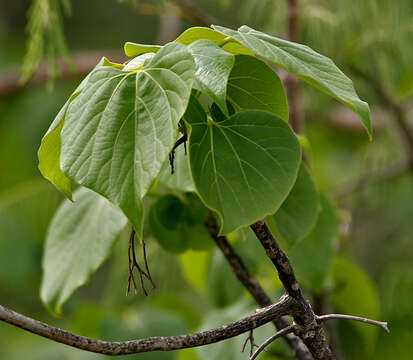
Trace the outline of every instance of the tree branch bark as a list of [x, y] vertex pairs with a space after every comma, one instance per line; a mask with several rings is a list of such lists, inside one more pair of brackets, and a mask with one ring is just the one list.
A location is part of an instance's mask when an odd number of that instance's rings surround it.
[[[238, 279], [244, 286], [260, 307], [266, 307], [273, 303], [270, 297], [266, 293], [259, 283], [257, 279], [251, 274], [243, 261], [227, 240], [225, 236], [218, 236], [219, 230], [215, 219], [212, 213], [210, 211], [205, 224], [211, 236], [226, 258], [232, 268], [234, 273]], [[313, 358], [307, 348], [299, 338], [293, 334], [287, 333], [283, 337], [290, 347], [294, 356], [300, 360], [312, 360]], [[275, 327], [280, 330], [289, 326], [288, 322], [282, 318], [278, 318], [273, 320]]]
[[315, 359], [320, 360], [329, 360], [334, 358], [329, 347], [322, 327], [317, 323], [315, 315], [308, 302], [304, 298], [290, 262], [287, 256], [279, 246], [265, 222], [262, 220], [250, 225], [265, 250], [267, 255], [277, 269], [278, 275], [288, 295], [297, 301], [301, 310], [299, 314], [293, 317], [297, 327], [296, 333], [303, 341]]
[[283, 296], [278, 302], [260, 310], [256, 313], [239, 320], [214, 329], [192, 334], [173, 336], [155, 337], [119, 342], [112, 342], [93, 339], [78, 335], [72, 333], [49, 325], [25, 316], [0, 305], [0, 320], [7, 323], [51, 340], [84, 350], [107, 355], [122, 355], [156, 351], [168, 351], [196, 347], [218, 342], [250, 331], [285, 315], [292, 314], [296, 314], [299, 309], [295, 300], [288, 296]]

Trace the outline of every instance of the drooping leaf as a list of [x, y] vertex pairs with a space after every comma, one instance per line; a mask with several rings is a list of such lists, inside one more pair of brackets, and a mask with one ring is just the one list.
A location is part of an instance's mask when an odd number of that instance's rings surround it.
[[279, 209], [274, 215], [275, 222], [279, 233], [288, 244], [291, 245], [300, 240], [309, 233], [316, 223], [320, 209], [319, 195], [311, 176], [306, 166], [302, 163], [294, 186], [286, 199]]
[[108, 256], [127, 221], [122, 211], [103, 197], [88, 189], [81, 188], [74, 193], [75, 204], [65, 200], [54, 216], [49, 228], [42, 265], [43, 269], [43, 277], [41, 287], [41, 299], [51, 311], [59, 314], [63, 304], [77, 288], [85, 284]]
[[311, 287], [314, 292], [319, 293], [322, 291], [331, 273], [334, 248], [335, 243], [338, 238], [338, 220], [332, 204], [326, 197], [321, 195], [320, 198], [321, 210], [318, 217], [317, 222], [312, 231], [303, 239], [295, 244], [290, 250], [288, 254], [296, 273], [297, 278], [304, 284]]
[[191, 101], [184, 119], [192, 126], [189, 143], [190, 163], [191, 171], [198, 193], [205, 204], [218, 213], [222, 220], [220, 233], [225, 234], [252, 223], [276, 211], [285, 199], [294, 184], [297, 174], [300, 161], [301, 149], [294, 134], [286, 122], [274, 115], [267, 112], [255, 111], [246, 111], [238, 113], [221, 122], [206, 119], [206, 115], [199, 103]]
[[151, 52], [155, 53], [159, 51], [162, 47], [162, 46], [157, 45], [153, 45], [141, 44], [130, 42], [126, 42], [124, 45], [124, 51], [126, 56], [132, 57], [147, 53], [151, 53]]
[[219, 46], [224, 50], [230, 53], [235, 54], [242, 54], [254, 56], [253, 52], [251, 52], [248, 48], [236, 41], [231, 41], [227, 42], [227, 37], [224, 35], [218, 32], [206, 27], [193, 27], [183, 32], [175, 41], [183, 44], [188, 45], [198, 40], [203, 39], [209, 40]]
[[176, 140], [178, 123], [186, 107], [194, 78], [195, 66], [192, 56], [184, 45], [171, 43], [164, 47], [140, 70], [126, 72], [110, 67], [98, 68], [91, 73], [89, 80], [83, 91], [70, 105], [67, 111], [66, 120], [62, 132], [62, 146], [61, 165], [64, 172], [69, 178], [103, 195], [121, 208], [133, 224], [138, 234], [142, 233], [143, 210], [141, 200], [156, 177]]
[[288, 106], [285, 91], [280, 79], [276, 73], [266, 64], [260, 60], [254, 57], [243, 55], [237, 55], [235, 58], [235, 63], [230, 75], [228, 82], [227, 95], [230, 101], [237, 111], [248, 110], [265, 110], [273, 113], [288, 122]]
[[193, 56], [196, 64], [196, 79], [193, 86], [196, 89], [210, 96], [215, 103], [219, 106], [224, 113], [228, 115], [228, 111], [226, 105], [226, 95], [228, 78], [234, 64], [234, 56], [223, 50], [212, 42], [204, 39], [202, 40], [198, 40], [190, 44], [188, 48]]
[[276, 64], [343, 103], [357, 113], [365, 127], [370, 138], [372, 134], [370, 119], [370, 113], [368, 104], [360, 100], [354, 88], [352, 81], [334, 64], [332, 60], [316, 52], [307, 46], [277, 38], [255, 30], [246, 26], [242, 26], [236, 31], [220, 26], [214, 26], [215, 30], [238, 41], [249, 49], [256, 55], [266, 59]]

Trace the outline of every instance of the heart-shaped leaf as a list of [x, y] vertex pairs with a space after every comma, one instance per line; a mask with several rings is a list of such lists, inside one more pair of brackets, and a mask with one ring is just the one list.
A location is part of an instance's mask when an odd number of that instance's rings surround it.
[[228, 82], [227, 95], [229, 100], [237, 111], [248, 110], [262, 110], [271, 112], [288, 122], [288, 106], [285, 91], [281, 81], [277, 74], [266, 64], [254, 57], [243, 55], [237, 55], [235, 58], [235, 63], [230, 75]]
[[287, 123], [273, 114], [260, 111], [246, 111], [238, 113], [221, 122], [216, 122], [207, 118], [200, 104], [192, 100], [185, 115], [185, 120], [192, 126], [189, 144], [190, 164], [193, 179], [199, 195], [206, 205], [218, 213], [222, 221], [220, 233], [226, 234], [240, 227], [249, 225], [269, 214], [273, 214], [284, 201], [295, 182], [301, 157], [301, 149], [296, 137]]
[[85, 284], [106, 259], [110, 253], [115, 243], [126, 224], [127, 220], [122, 211], [103, 197], [88, 189], [81, 188], [74, 193], [75, 204], [66, 199], [56, 213], [51, 222], [47, 236], [44, 256], [42, 264], [43, 270], [43, 277], [41, 287], [41, 299], [51, 311], [59, 314], [63, 303], [68, 299], [77, 288]]
[[81, 94], [69, 105], [66, 115], [66, 119], [62, 132], [62, 146], [61, 165], [64, 172], [71, 179], [103, 195], [121, 208], [133, 224], [138, 234], [142, 233], [143, 210], [141, 200], [156, 177], [176, 140], [178, 123], [186, 108], [194, 79], [195, 65], [192, 56], [183, 44], [171, 43], [162, 48], [142, 69], [126, 72], [110, 67], [102, 67], [94, 70]]
[[370, 113], [368, 104], [359, 99], [352, 82], [333, 62], [332, 60], [316, 52], [307, 46], [278, 38], [269, 35], [255, 30], [246, 26], [242, 26], [236, 31], [220, 26], [214, 26], [215, 30], [234, 39], [245, 46], [255, 54], [274, 63], [338, 100], [350, 108], [358, 114], [367, 131], [370, 138], [372, 134], [370, 119]]

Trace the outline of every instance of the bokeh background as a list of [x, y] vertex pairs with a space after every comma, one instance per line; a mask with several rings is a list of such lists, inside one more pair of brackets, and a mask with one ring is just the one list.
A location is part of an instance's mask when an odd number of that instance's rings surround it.
[[[337, 311], [389, 321], [390, 334], [363, 325], [341, 322], [330, 325], [331, 342], [339, 359], [412, 359], [413, 319], [413, 160], [413, 2], [409, 0], [379, 0], [361, 1], [339, 0], [174, 0], [166, 1], [144, 0], [129, 1], [103, 0], [0, 0], [0, 303], [22, 313], [87, 336], [111, 340], [117, 340], [156, 335], [173, 335], [211, 327], [236, 319], [255, 308], [248, 295], [238, 283], [221, 254], [215, 250], [174, 255], [166, 252], [148, 235], [149, 261], [158, 289], [147, 298], [141, 294], [125, 296], [127, 277], [127, 233], [119, 239], [113, 254], [88, 285], [77, 291], [64, 308], [64, 318], [56, 319], [48, 313], [39, 298], [42, 253], [48, 224], [63, 198], [40, 174], [37, 167], [37, 151], [42, 137], [60, 108], [81, 79], [103, 55], [117, 61], [126, 61], [122, 51], [124, 42], [164, 43], [172, 40], [187, 27], [214, 23], [234, 28], [244, 24], [280, 37], [291, 37], [332, 58], [354, 81], [360, 97], [371, 104], [375, 135], [373, 142], [369, 142], [356, 116], [327, 96], [300, 83], [294, 110], [300, 119], [301, 129], [311, 144], [310, 160], [317, 185], [335, 204], [339, 221], [339, 237], [327, 276], [329, 280], [321, 291], [316, 291], [302, 278], [304, 289], [318, 313]], [[11, 360], [43, 360], [102, 359], [100, 355], [90, 354], [48, 341], [5, 324], [0, 324], [0, 358]], [[133, 355], [129, 359], [175, 359], [182, 360], [247, 359], [247, 354], [240, 353], [245, 336], [199, 350]], [[281, 290], [266, 256], [249, 235], [238, 234], [231, 239], [268, 292], [276, 296]], [[262, 357], [268, 359], [287, 359], [291, 357], [281, 340]], [[299, 266], [310, 269], [323, 259], [303, 257]], [[292, 30], [289, 9], [292, 2], [297, 4], [298, 18]], [[266, 327], [255, 334], [258, 342], [271, 333], [271, 327]], [[29, 81], [23, 85], [22, 77]]]

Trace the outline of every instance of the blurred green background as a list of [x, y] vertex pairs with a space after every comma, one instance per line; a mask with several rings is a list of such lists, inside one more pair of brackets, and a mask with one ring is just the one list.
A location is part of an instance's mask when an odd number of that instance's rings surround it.
[[[146, 299], [141, 293], [125, 296], [127, 280], [127, 233], [121, 236], [113, 254], [88, 285], [77, 291], [64, 308], [64, 319], [53, 318], [40, 302], [41, 258], [48, 224], [63, 197], [40, 174], [37, 168], [37, 151], [41, 139], [57, 112], [84, 75], [104, 55], [121, 62], [123, 42], [162, 43], [172, 40], [187, 27], [214, 23], [234, 28], [244, 24], [280, 37], [287, 37], [288, 2], [283, 0], [225, 0], [161, 1], [71, 0], [71, 12], [65, 10], [66, 0], [1, 0], [0, 7], [0, 303], [24, 314], [86, 336], [110, 340], [118, 340], [157, 335], [173, 335], [216, 326], [239, 318], [256, 307], [234, 276], [222, 255], [216, 250], [192, 252], [176, 255], [164, 252], [148, 233], [149, 263], [158, 289]], [[413, 96], [413, 2], [409, 0], [380, 0], [360, 1], [338, 0], [299, 0], [299, 41], [328, 56], [353, 79], [361, 98], [370, 103], [375, 131], [374, 140], [370, 144], [355, 115], [328, 97], [300, 83], [299, 113], [304, 122], [304, 131], [313, 148], [310, 160], [317, 185], [335, 203], [339, 222], [339, 234], [331, 260], [332, 266], [323, 270], [328, 281], [322, 290], [314, 288], [308, 274], [303, 273], [299, 278], [317, 313], [336, 311], [389, 321], [390, 335], [368, 326], [344, 322], [330, 324], [331, 337], [338, 359], [412, 359], [413, 283], [413, 179], [410, 167], [413, 150], [406, 132], [412, 133]], [[5, 324], [0, 324], [0, 358], [9, 360], [100, 359], [105, 357], [87, 353], [54, 343]], [[230, 239], [269, 293], [277, 297], [281, 291], [272, 267], [250, 233], [238, 233]], [[197, 350], [131, 355], [129, 359], [176, 359], [181, 360], [248, 359], [241, 351], [245, 335], [236, 339]], [[50, 15], [60, 8], [60, 17], [56, 17], [44, 34], [35, 26], [27, 33], [27, 15], [30, 7], [40, 6], [43, 16], [46, 3]], [[268, 359], [290, 359], [286, 346], [280, 341], [261, 357]], [[324, 260], [305, 256], [295, 256], [293, 265], [300, 269], [311, 269]], [[64, 56], [67, 51], [69, 63], [58, 61], [61, 77], [48, 65], [56, 57]], [[272, 333], [272, 326], [266, 326], [255, 333], [257, 343]], [[19, 81], [23, 62], [23, 73], [27, 76], [36, 70], [34, 77], [23, 87]]]

